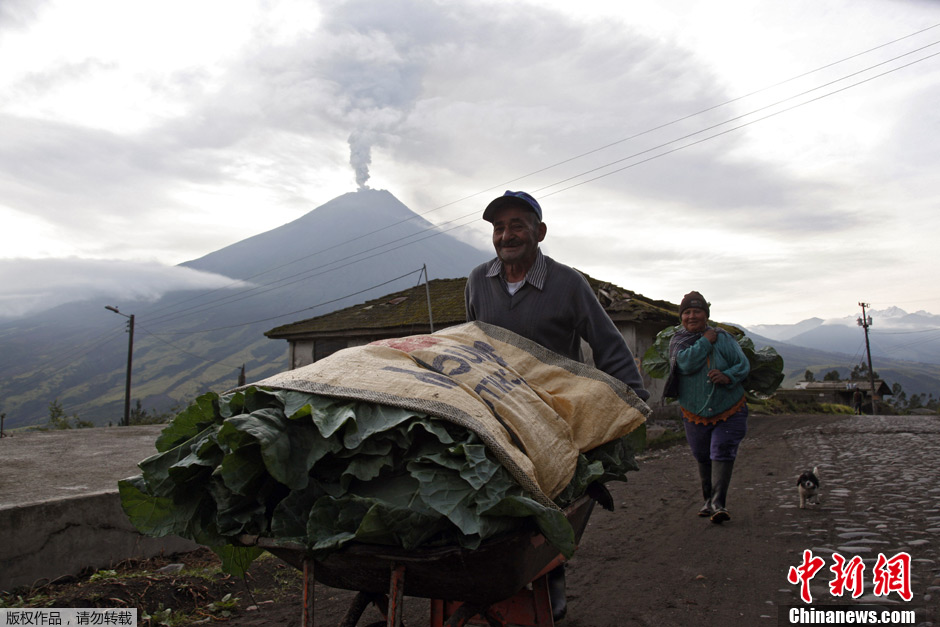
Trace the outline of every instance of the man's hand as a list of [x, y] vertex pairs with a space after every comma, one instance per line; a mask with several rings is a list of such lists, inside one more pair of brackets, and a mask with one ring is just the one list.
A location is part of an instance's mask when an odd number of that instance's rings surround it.
[[731, 383], [731, 379], [726, 375], [717, 369], [713, 369], [706, 373], [711, 382], [717, 385], [726, 385]]

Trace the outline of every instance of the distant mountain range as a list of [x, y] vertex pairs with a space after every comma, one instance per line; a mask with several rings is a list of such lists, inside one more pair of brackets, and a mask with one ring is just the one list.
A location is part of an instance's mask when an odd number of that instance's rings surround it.
[[[227, 289], [168, 293], [155, 302], [74, 302], [26, 318], [0, 324], [0, 412], [6, 413], [6, 429], [47, 423], [50, 402], [58, 401], [67, 414], [102, 425], [120, 422], [123, 412], [128, 336], [121, 331], [114, 314], [103, 311], [104, 304], [118, 304], [122, 313], [135, 314], [132, 398], [140, 400], [145, 410], [162, 412], [183, 407], [204, 391], [224, 391], [235, 386], [243, 364], [250, 383], [287, 368], [287, 344], [264, 337], [265, 331], [414, 286], [419, 280], [417, 271], [426, 264], [430, 278], [459, 278], [493, 255], [490, 248], [476, 248], [442, 232], [403, 205], [388, 191], [366, 189], [340, 196], [292, 222], [180, 265], [231, 277], [234, 285]], [[872, 312], [871, 338], [874, 368], [890, 384], [901, 383], [907, 393], [940, 393], [940, 316], [891, 310]], [[849, 316], [839, 320], [810, 319], [794, 325], [762, 325], [746, 329], [758, 346], [771, 345], [784, 357], [787, 377], [783, 385], [790, 388], [810, 368], [820, 379], [827, 370], [838, 369], [845, 376], [864, 356], [864, 333]]]
[[[921, 311], [910, 314], [895, 306], [884, 310], [870, 310], [866, 313], [872, 320], [869, 330], [869, 340], [874, 366], [883, 359], [940, 364], [940, 316]], [[860, 310], [857, 315], [827, 320], [812, 318], [790, 325], [756, 325], [746, 328], [749, 334], [762, 336], [772, 340], [783, 341], [791, 345], [823, 351], [853, 355], [861, 359], [867, 359], [866, 354], [864, 331], [857, 321], [861, 316]]]
[[[121, 312], [135, 315], [132, 398], [141, 400], [143, 409], [162, 411], [185, 405], [206, 390], [223, 391], [235, 386], [243, 363], [249, 383], [287, 368], [287, 343], [266, 338], [263, 333], [278, 325], [312, 317], [418, 284], [420, 269], [426, 265], [429, 279], [466, 277], [470, 269], [493, 255], [438, 230], [386, 191], [363, 189], [334, 199], [290, 223], [242, 241], [182, 265], [250, 282], [252, 288], [235, 287], [207, 292], [169, 292], [156, 302], [119, 302]], [[0, 410], [6, 414], [6, 428], [46, 423], [49, 403], [58, 399], [66, 413], [99, 424], [118, 423], [123, 415], [128, 335], [115, 333], [116, 316], [103, 310], [103, 302], [70, 303], [23, 319], [0, 324]]]
[[[891, 308], [886, 310], [869, 312], [874, 323], [869, 329], [873, 370], [890, 386], [899, 383], [907, 395], [918, 394], [940, 396], [940, 317], [924, 312], [909, 314], [898, 308]], [[747, 327], [736, 325], [745, 330], [757, 347], [772, 346], [784, 359], [786, 375], [781, 387], [788, 388], [803, 380], [807, 370], [813, 371], [816, 380], [821, 380], [831, 370], [837, 370], [842, 378], [847, 378], [855, 366], [867, 362], [863, 329], [857, 325], [853, 317], [825, 320], [813, 318], [792, 325], [758, 325]]]

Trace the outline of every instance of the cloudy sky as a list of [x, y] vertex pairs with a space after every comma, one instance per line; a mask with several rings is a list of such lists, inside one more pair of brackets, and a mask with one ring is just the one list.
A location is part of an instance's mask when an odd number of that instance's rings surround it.
[[265, 1], [0, 0], [0, 317], [20, 316], [79, 295], [156, 294], [173, 286], [212, 289], [228, 281], [173, 266], [285, 223], [360, 185], [389, 190], [412, 209], [463, 239], [490, 247], [479, 213], [487, 201], [507, 188], [528, 190], [541, 200], [549, 230], [544, 250], [558, 260], [647, 296], [677, 302], [691, 288], [704, 292], [717, 319], [745, 324], [794, 323], [811, 316], [840, 317], [858, 312], [858, 302], [940, 313], [940, 286], [934, 281], [940, 213], [940, 4], [934, 0], [741, 0], [661, 3], [444, 0]]

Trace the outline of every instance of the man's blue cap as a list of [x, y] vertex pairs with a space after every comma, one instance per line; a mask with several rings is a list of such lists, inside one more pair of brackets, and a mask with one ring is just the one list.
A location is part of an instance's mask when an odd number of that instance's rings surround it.
[[532, 196], [525, 192], [521, 191], [511, 191], [507, 190], [502, 196], [498, 197], [489, 203], [483, 214], [483, 219], [492, 223], [495, 211], [504, 206], [509, 205], [515, 205], [533, 211], [538, 217], [541, 222], [542, 218], [542, 211], [540, 205]]

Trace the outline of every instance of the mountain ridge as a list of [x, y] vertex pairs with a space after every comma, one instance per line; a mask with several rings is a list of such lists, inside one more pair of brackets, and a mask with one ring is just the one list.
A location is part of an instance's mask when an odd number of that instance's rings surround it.
[[[921, 311], [911, 314], [895, 306], [882, 310], [869, 310], [867, 313], [873, 322], [869, 328], [869, 341], [874, 356], [902, 361], [936, 364], [940, 364], [940, 316]], [[857, 317], [849, 316], [825, 320], [815, 317], [790, 325], [737, 325], [749, 332], [776, 341], [784, 341], [792, 345], [854, 355], [865, 355], [865, 338], [863, 330], [857, 323]]]
[[71, 302], [27, 318], [0, 323], [0, 395], [8, 429], [46, 422], [49, 402], [59, 401], [66, 412], [99, 425], [119, 422], [123, 414], [128, 337], [116, 315], [101, 310], [105, 304], [119, 305], [120, 312], [135, 315], [132, 382], [132, 407], [139, 398], [144, 409], [163, 412], [184, 406], [206, 390], [223, 391], [235, 386], [243, 363], [249, 383], [287, 368], [287, 343], [266, 338], [263, 332], [283, 323], [302, 320], [416, 284], [424, 266], [430, 279], [461, 277], [493, 255], [440, 231], [405, 206], [388, 191], [367, 189], [338, 196], [295, 220], [179, 265], [220, 273], [233, 279], [233, 287], [202, 292], [180, 291], [168, 293], [155, 302]]
[[[428, 278], [459, 278], [494, 255], [490, 249], [476, 248], [439, 230], [385, 190], [366, 189], [342, 195], [285, 224], [179, 265], [232, 277], [233, 286], [209, 291], [179, 291], [167, 293], [157, 301], [87, 302], [70, 303], [18, 320], [0, 323], [0, 412], [5, 413], [7, 429], [45, 423], [50, 402], [59, 401], [66, 413], [102, 425], [121, 421], [128, 342], [124, 321], [103, 310], [103, 305], [119, 305], [122, 313], [135, 315], [132, 388], [132, 405], [140, 398], [144, 410], [163, 412], [184, 407], [200, 394], [234, 388], [243, 364], [249, 383], [287, 368], [287, 344], [264, 337], [264, 332], [282, 324], [303, 320], [411, 287], [418, 281], [418, 271], [426, 266]], [[824, 369], [837, 369], [846, 374], [860, 361], [857, 349], [863, 332], [843, 318], [841, 325], [815, 318], [793, 325], [738, 325], [760, 346], [771, 345], [785, 358], [787, 388], [800, 379], [807, 368], [822, 376]], [[940, 364], [886, 358], [883, 351], [873, 349], [874, 369], [890, 383], [899, 382], [909, 394], [940, 391]], [[889, 321], [906, 332], [940, 320], [928, 312], [909, 313], [898, 311], [872, 312], [877, 324]], [[812, 337], [812, 333], [836, 328], [840, 337], [831, 340], [834, 348], [850, 346], [849, 350], [826, 352], [817, 349], [830, 340]], [[787, 342], [763, 336], [757, 329], [788, 335]], [[930, 342], [915, 346], [929, 352]]]
[[[857, 355], [822, 350], [795, 345], [775, 340], [747, 331], [748, 335], [758, 349], [770, 346], [784, 358], [784, 378], [780, 388], [793, 388], [797, 382], [803, 381], [807, 370], [811, 370], [817, 380], [822, 380], [826, 373], [835, 369], [842, 379], [846, 379], [855, 367], [868, 360]], [[874, 372], [890, 386], [899, 383], [907, 395], [920, 394], [937, 396], [940, 389], [940, 364], [906, 361], [873, 355], [872, 365]]]

